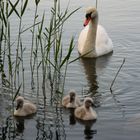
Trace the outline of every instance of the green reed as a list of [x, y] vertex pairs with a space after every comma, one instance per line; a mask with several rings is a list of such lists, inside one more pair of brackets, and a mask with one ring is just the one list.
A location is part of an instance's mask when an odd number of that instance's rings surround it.
[[[1, 18], [0, 25], [0, 71], [3, 83], [6, 81], [8, 87], [14, 89], [18, 89], [15, 95], [19, 94], [19, 90], [23, 89], [24, 92], [25, 86], [25, 75], [26, 71], [24, 69], [25, 64], [24, 59], [26, 57], [23, 37], [22, 37], [27, 31], [31, 30], [32, 35], [31, 36], [31, 43], [30, 60], [29, 64], [31, 69], [31, 84], [31, 88], [37, 87], [39, 93], [40, 84], [42, 86], [42, 90], [44, 98], [46, 98], [46, 86], [48, 86], [47, 81], [49, 81], [49, 85], [51, 89], [51, 93], [52, 99], [57, 99], [62, 96], [62, 94], [64, 91], [65, 79], [68, 66], [69, 62], [74, 46], [74, 38], [72, 37], [69, 41], [69, 46], [67, 46], [67, 52], [64, 52], [63, 39], [63, 28], [65, 23], [71, 15], [73, 15], [79, 8], [69, 12], [68, 7], [63, 11], [61, 11], [61, 5], [59, 0], [54, 0], [54, 4], [50, 11], [51, 17], [49, 22], [46, 26], [45, 18], [45, 11], [42, 15], [41, 20], [39, 20], [38, 8], [41, 0], [35, 0], [35, 8], [34, 19], [32, 25], [27, 26], [23, 28], [23, 17], [27, 11], [28, 4], [28, 0], [15, 0], [14, 2], [11, 0], [2, 0], [0, 3], [0, 20]], [[11, 23], [10, 19], [13, 15], [17, 18], [19, 23], [18, 26], [18, 32], [15, 39], [11, 39], [12, 35], [11, 30]], [[36, 73], [36, 83], [34, 79]], [[16, 51], [13, 51], [13, 48], [16, 48]], [[5, 69], [8, 68], [8, 71]], [[41, 78], [41, 83], [40, 81]]]
[[[8, 88], [12, 89], [12, 103], [16, 98], [16, 96], [25, 91], [26, 87], [25, 86], [26, 81], [25, 80], [26, 70], [24, 70], [25, 64], [26, 50], [24, 42], [25, 42], [23, 36], [27, 32], [31, 30], [31, 38], [29, 38], [31, 42], [30, 58], [30, 62], [29, 62], [31, 78], [27, 79], [31, 82], [31, 89], [37, 88], [37, 96], [42, 93], [45, 100], [46, 98], [46, 90], [48, 86], [51, 91], [51, 99], [52, 103], [58, 103], [61, 98], [64, 91], [65, 83], [65, 79], [68, 67], [70, 60], [74, 47], [74, 39], [72, 36], [69, 40], [69, 45], [64, 48], [63, 41], [63, 28], [65, 23], [79, 8], [69, 12], [68, 7], [63, 11], [61, 11], [60, 2], [59, 0], [54, 0], [54, 4], [50, 12], [51, 16], [50, 17], [50, 21], [46, 24], [45, 12], [40, 15], [38, 13], [38, 8], [41, 0], [34, 0], [36, 8], [34, 15], [34, 19], [32, 24], [27, 26], [23, 26], [24, 18], [26, 10], [28, 6], [28, 0], [15, 0], [14, 2], [11, 0], [1, 0], [0, 4], [2, 4], [2, 8], [0, 8], [0, 19], [1, 17], [0, 24], [0, 70], [1, 78], [3, 86], [7, 86]], [[64, 129], [62, 117], [62, 111], [60, 107], [60, 111], [57, 107], [55, 112], [56, 118], [54, 117], [55, 128], [56, 134], [57, 139], [60, 139], [61, 135], [63, 135]], [[13, 40], [11, 17], [12, 19], [13, 15], [18, 19], [18, 28], [17, 26], [18, 31]], [[67, 48], [67, 51], [63, 51]]]
[[[21, 62], [22, 68], [21, 70], [22, 72], [23, 86], [24, 84], [24, 70], [23, 66], [24, 68], [23, 63], [23, 52], [22, 39], [21, 35], [22, 21], [23, 16], [26, 9], [27, 8], [28, 0], [22, 1], [24, 0], [21, 0], [20, 3], [20, 9], [19, 11], [15, 10], [17, 15], [19, 19], [19, 27], [17, 43], [16, 55], [15, 70], [15, 75], [14, 79], [15, 77], [14, 81], [15, 89], [16, 87], [16, 79], [17, 81], [16, 74], [18, 78], [18, 86], [20, 85], [19, 74], [19, 70], [20, 72], [19, 67]], [[10, 6], [14, 9], [16, 8], [15, 5], [10, 4], [12, 5]], [[19, 0], [16, 2], [19, 3]], [[20, 50], [20, 55], [19, 53]]]
[[[30, 59], [31, 75], [31, 80], [32, 78], [31, 83], [33, 89], [34, 83], [34, 76], [35, 62], [36, 57], [35, 56], [33, 60], [33, 53], [35, 38], [35, 31], [36, 25], [35, 27], [36, 23], [36, 22], [38, 15], [37, 16], [38, 7], [40, 0], [35, 0], [35, 6], [36, 4], [34, 19], [33, 23], [32, 36], [31, 52]], [[37, 48], [37, 43], [36, 46]]]
[[[0, 29], [1, 27], [0, 35], [1, 33], [0, 45], [1, 43], [0, 48], [1, 61], [0, 63], [1, 71], [0, 69], [1, 75], [2, 85], [10, 86], [8, 85], [10, 84], [9, 80], [8, 80], [4, 70], [5, 64], [6, 51], [8, 48], [9, 47], [5, 47], [9, 45], [9, 40], [8, 35], [9, 37], [8, 27], [9, 29], [8, 22], [8, 4], [6, 0], [5, 3], [2, 1], [0, 1], [0, 18], [1, 25]], [[3, 49], [2, 47], [3, 45]]]
[[[47, 56], [46, 63], [49, 63], [50, 69], [49, 75], [50, 81], [51, 91], [55, 98], [61, 97], [62, 94], [64, 89], [65, 79], [68, 63], [69, 60], [74, 47], [74, 40], [72, 36], [72, 38], [69, 45], [67, 54], [64, 57], [63, 52], [63, 46], [62, 41], [63, 27], [65, 23], [65, 22], [72, 14], [78, 10], [78, 9], [75, 10], [70, 13], [68, 13], [68, 7], [63, 14], [60, 10], [60, 4], [58, 0], [54, 5], [55, 8], [52, 8], [51, 13], [52, 11], [52, 17], [50, 23], [50, 28], [45, 28], [46, 30], [45, 35], [46, 39], [49, 38], [48, 41], [47, 46]], [[53, 56], [54, 54], [53, 60], [50, 56], [51, 49], [53, 49]], [[63, 80], [61, 76], [62, 66], [64, 70], [63, 76]], [[58, 94], [53, 94], [56, 93]]]

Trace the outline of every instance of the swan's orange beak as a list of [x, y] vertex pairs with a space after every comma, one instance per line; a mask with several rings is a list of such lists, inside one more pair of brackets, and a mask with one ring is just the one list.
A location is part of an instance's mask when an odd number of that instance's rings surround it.
[[89, 22], [91, 19], [92, 18], [86, 18], [83, 25], [86, 26], [87, 26]]

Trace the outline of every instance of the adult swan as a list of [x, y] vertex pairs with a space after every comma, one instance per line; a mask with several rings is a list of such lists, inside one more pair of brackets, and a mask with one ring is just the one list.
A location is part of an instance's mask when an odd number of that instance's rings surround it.
[[86, 19], [84, 23], [85, 28], [81, 31], [78, 41], [78, 50], [81, 56], [86, 57], [98, 57], [109, 53], [113, 51], [113, 46], [112, 42], [104, 28], [100, 25], [98, 25], [98, 13], [96, 9], [97, 8], [91, 7], [87, 9], [86, 14]]

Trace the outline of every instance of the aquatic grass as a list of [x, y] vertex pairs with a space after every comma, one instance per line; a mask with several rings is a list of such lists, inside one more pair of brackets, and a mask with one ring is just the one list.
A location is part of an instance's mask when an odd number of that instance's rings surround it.
[[21, 57], [20, 55], [21, 61], [21, 66], [22, 78], [23, 92], [24, 92], [25, 87], [25, 83], [24, 74], [25, 76], [24, 71], [24, 59], [23, 61], [24, 57], [24, 54], [25, 48], [23, 48], [22, 38], [20, 41], [20, 47]]
[[39, 42], [41, 49], [42, 60], [41, 61], [42, 67], [42, 71], [43, 77], [42, 75], [43, 79], [42, 83], [43, 95], [46, 100], [46, 95], [45, 90], [46, 92], [45, 88], [47, 87], [45, 85], [46, 81], [45, 83], [46, 77], [46, 66], [44, 61], [45, 55], [45, 51], [43, 47], [43, 44], [41, 36], [43, 26], [44, 20], [44, 15], [43, 13], [42, 20], [41, 24], [38, 30], [38, 36]]
[[14, 11], [18, 17], [21, 18], [17, 10], [16, 9], [17, 6], [20, 0], [17, 0], [14, 5], [10, 0], [8, 1], [10, 6], [11, 6], [11, 9], [8, 15], [9, 18], [10, 16]]
[[[12, 10], [13, 8], [15, 12], [19, 18], [19, 22], [18, 37], [17, 42], [16, 57], [15, 68], [14, 83], [15, 89], [16, 87], [17, 82], [16, 82], [18, 79], [18, 87], [19, 85], [19, 81], [20, 83], [19, 76], [19, 65], [21, 61], [21, 60], [19, 53], [20, 49], [21, 51], [20, 53], [22, 54], [22, 47], [21, 43], [22, 45], [21, 38], [21, 34], [20, 34], [22, 27], [22, 18], [24, 14], [25, 10], [27, 6], [28, 0], [25, 0], [25, 2], [22, 0], [21, 0], [20, 5], [20, 9], [19, 13], [16, 9], [15, 5], [13, 6], [10, 1], [10, 4], [12, 8]], [[18, 3], [19, 1], [19, 0], [16, 2]], [[22, 55], [20, 56], [22, 57]], [[23, 64], [22, 65], [23, 67]]]
[[[44, 31], [42, 35], [39, 35], [41, 50], [42, 56], [42, 60], [41, 64], [43, 65], [42, 68], [42, 69], [46, 71], [46, 66], [48, 71], [48, 73], [47, 74], [49, 78], [50, 82], [51, 92], [52, 97], [56, 95], [55, 93], [61, 93], [62, 96], [63, 92], [64, 84], [65, 80], [64, 80], [61, 79], [61, 68], [66, 64], [65, 67], [65, 69], [67, 69], [68, 61], [70, 58], [73, 48], [74, 48], [73, 43], [74, 39], [72, 37], [72, 40], [70, 42], [70, 46], [68, 47], [68, 51], [66, 56], [63, 56], [63, 49], [62, 38], [63, 26], [66, 20], [75, 12], [79, 9], [80, 8], [78, 8], [70, 13], [68, 13], [68, 9], [66, 9], [64, 13], [59, 13], [61, 12], [56, 10], [59, 9], [59, 3], [55, 3], [54, 6], [56, 7], [51, 9], [51, 18], [50, 22], [49, 27], [45, 27], [45, 33]], [[45, 40], [44, 43], [45, 44], [46, 44], [44, 49], [42, 49], [42, 41], [40, 40]], [[61, 80], [62, 80], [63, 86], [60, 87]], [[46, 77], [46, 73], [45, 72], [43, 76], [44, 78]], [[66, 70], [64, 73], [64, 78], [66, 75]], [[43, 80], [43, 86], [45, 86], [44, 83], [45, 83]], [[45, 68], [44, 65], [44, 61], [45, 63]], [[53, 55], [52, 53], [53, 51]], [[45, 90], [45, 87], [44, 88]]]
[[115, 82], [117, 77], [123, 66], [125, 62], [125, 58], [123, 58], [122, 64], [120, 66], [112, 82], [110, 86], [110, 92], [113, 93], [112, 90], [112, 88]]
[[5, 12], [5, 6], [3, 2], [4, 1], [0, 1], [0, 15], [1, 23], [2, 21], [7, 28], [7, 22]]
[[[11, 0], [6, 0], [2, 3], [4, 8], [1, 8], [0, 16], [2, 19], [2, 32], [1, 37], [1, 48], [0, 52], [2, 57], [3, 66], [1, 63], [5, 77], [1, 79], [6, 79], [7, 75], [5, 72], [5, 66], [4, 64], [6, 57], [8, 62], [8, 73], [9, 77], [7, 81], [8, 81], [10, 88], [16, 89], [22, 85], [23, 93], [25, 88], [25, 79], [24, 60], [26, 48], [24, 46], [22, 36], [26, 31], [31, 30], [32, 35], [31, 38], [30, 66], [31, 70], [31, 88], [34, 89], [37, 83], [38, 92], [39, 94], [39, 84], [43, 86], [42, 87], [43, 97], [46, 98], [46, 84], [47, 86], [46, 80], [50, 81], [51, 92], [52, 100], [55, 100], [56, 96], [62, 96], [64, 91], [65, 79], [67, 70], [69, 63], [70, 58], [74, 47], [74, 40], [73, 36], [70, 40], [69, 46], [67, 46], [67, 53], [65, 50], [65, 56], [63, 50], [63, 27], [65, 23], [75, 12], [79, 10], [79, 8], [69, 12], [68, 7], [63, 11], [60, 10], [60, 1], [54, 1], [54, 5], [51, 9], [51, 16], [50, 21], [48, 25], [45, 24], [45, 12], [43, 13], [41, 21], [38, 21], [38, 7], [41, 0], [35, 0], [35, 10], [33, 24], [23, 28], [23, 17], [26, 11], [28, 4], [28, 0], [16, 0], [14, 4]], [[14, 15], [18, 19], [19, 23], [18, 28], [17, 37], [13, 43], [10, 36], [12, 36], [11, 31], [10, 17]], [[34, 84], [34, 76], [36, 70], [37, 80]], [[12, 47], [17, 47], [15, 52], [12, 51]], [[43, 82], [40, 84], [40, 78]], [[41, 78], [40, 76], [41, 72], [42, 74]], [[41, 53], [41, 57], [39, 57], [40, 55]]]
[[[11, 0], [3, 0], [3, 8], [0, 9], [0, 17], [2, 20], [2, 25], [0, 22], [0, 29], [2, 29], [0, 35], [0, 66], [1, 70], [0, 73], [2, 77], [3, 85], [4, 87], [7, 83], [9, 89], [12, 91], [12, 105], [18, 95], [22, 95], [24, 92], [29, 93], [26, 88], [26, 83], [25, 79], [26, 71], [24, 68], [25, 63], [24, 59], [26, 56], [26, 50], [24, 42], [24, 33], [26, 36], [26, 32], [31, 31], [31, 36], [30, 40], [31, 42], [29, 64], [31, 77], [32, 78], [28, 80], [31, 82], [31, 88], [32, 92], [37, 91], [37, 95], [36, 93], [37, 99], [41, 95], [43, 98], [44, 104], [44, 108], [46, 104], [46, 98], [49, 98], [55, 109], [54, 114], [57, 114], [54, 117], [54, 124], [53, 129], [55, 133], [57, 139], [61, 139], [61, 137], [66, 137], [62, 117], [62, 110], [56, 106], [60, 103], [65, 87], [65, 80], [67, 72], [68, 67], [72, 53], [75, 46], [74, 41], [73, 35], [69, 40], [69, 45], [64, 46], [63, 41], [63, 28], [65, 23], [73, 14], [79, 10], [79, 8], [72, 10], [74, 11], [69, 11], [67, 6], [65, 10], [61, 12], [60, 2], [59, 0], [55, 0], [50, 12], [50, 19], [46, 25], [45, 11], [40, 16], [38, 13], [38, 9], [40, 0], [35, 0], [35, 10], [33, 22], [31, 25], [25, 25], [23, 29], [24, 16], [27, 11], [28, 4], [29, 0], [15, 0], [14, 2]], [[11, 18], [18, 18], [18, 30], [13, 39], [12, 27]], [[50, 92], [50, 97], [46, 97], [46, 90], [49, 86]]]
[[17, 95], [21, 94], [19, 92], [21, 88], [22, 84], [18, 87], [18, 88], [15, 94], [12, 98], [13, 102], [14, 102], [17, 96]]
[[[2, 11], [1, 13], [2, 7], [0, 10], [0, 72], [4, 71], [3, 70], [2, 57], [2, 48], [3, 34], [3, 28], [2, 15]], [[1, 8], [2, 4], [0, 1], [0, 6]], [[2, 77], [1, 76], [1, 78], [2, 78]], [[1, 80], [1, 82], [2, 82], [2, 81]]]
[[11, 86], [9, 87], [13, 87], [13, 75], [12, 71], [13, 67], [11, 57], [11, 51], [10, 38], [10, 23], [8, 23], [8, 39], [7, 43], [8, 49], [8, 56], [7, 54], [8, 60], [8, 65], [9, 69], [8, 67], [9, 73], [9, 78], [10, 84]]
[[[1, 37], [0, 42], [0, 52], [1, 60], [0, 64], [1, 70], [0, 69], [1, 75], [2, 85], [9, 86], [10, 84], [10, 82], [9, 82], [4, 70], [5, 65], [4, 61], [6, 56], [6, 50], [8, 49], [5, 47], [9, 45], [9, 41], [7, 37], [9, 35], [8, 28], [8, 6], [6, 2], [5, 6], [2, 0], [0, 3], [0, 8], [1, 6], [0, 11], [0, 20], [1, 18], [0, 25], [1, 23], [0, 27], [1, 25], [0, 29], [1, 27], [0, 31], [1, 29], [0, 33], [1, 31], [0, 36], [1, 36], [0, 39]], [[3, 48], [1, 47], [4, 46]]]
[[35, 30], [36, 26], [34, 25], [36, 25], [36, 21], [38, 16], [37, 14], [38, 10], [38, 7], [40, 0], [35, 0], [35, 5], [36, 5], [35, 9], [35, 13], [34, 18], [32, 32], [32, 42], [31, 47], [30, 60], [31, 76], [31, 85], [33, 89], [34, 85], [34, 76], [35, 62], [35, 57], [33, 60], [33, 55], [34, 51], [33, 53], [34, 46], [35, 34]]
[[[9, 87], [13, 87], [13, 74], [12, 69], [13, 71], [13, 66], [14, 62], [12, 62], [11, 55], [12, 57], [11, 51], [11, 47], [14, 43], [11, 46], [11, 41], [10, 37], [11, 39], [10, 30], [11, 30], [10, 27], [10, 23], [9, 18], [12, 14], [14, 12], [19, 16], [18, 11], [17, 13], [16, 7], [19, 1], [18, 1], [14, 4], [9, 0], [4, 0], [6, 1], [1, 1], [0, 4], [1, 8], [0, 9], [0, 16], [2, 24], [1, 37], [1, 43], [0, 41], [1, 47], [0, 46], [1, 50], [1, 57], [3, 56], [1, 63], [2, 79], [2, 84]], [[5, 60], [7, 56], [8, 62], [8, 64], [9, 78], [5, 78], [7, 77], [4, 71], [6, 70], [4, 70], [5, 64]], [[17, 57], [18, 58], [19, 58], [18, 54], [18, 50], [17, 48], [16, 62], [15, 70], [19, 64]], [[21, 11], [21, 15], [23, 15], [25, 10], [25, 8], [27, 4], [28, 3], [25, 3], [22, 10]], [[18, 49], [19, 47], [20, 39], [20, 35], [19, 33], [18, 39], [18, 43], [17, 47]], [[9, 8], [11, 5], [11, 10], [9, 10]]]

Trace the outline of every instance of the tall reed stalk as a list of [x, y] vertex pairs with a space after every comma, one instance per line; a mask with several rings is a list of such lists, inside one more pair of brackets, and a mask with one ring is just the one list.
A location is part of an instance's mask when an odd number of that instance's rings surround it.
[[[3, 0], [2, 7], [0, 10], [0, 17], [2, 20], [1, 26], [0, 41], [0, 59], [2, 59], [3, 64], [0, 62], [1, 70], [4, 73], [6, 67], [4, 63], [5, 61], [5, 57], [7, 56], [9, 76], [9, 80], [8, 81], [10, 85], [16, 89], [20, 90], [22, 85], [24, 92], [25, 86], [24, 88], [25, 79], [24, 79], [26, 71], [24, 69], [24, 57], [26, 57], [24, 51], [26, 51], [24, 47], [23, 39], [22, 35], [27, 31], [31, 29], [32, 33], [31, 42], [30, 62], [29, 63], [31, 70], [31, 88], [36, 87], [34, 86], [36, 83], [39, 89], [40, 79], [42, 79], [42, 90], [44, 98], [46, 98], [46, 87], [47, 83], [46, 81], [50, 81], [51, 94], [52, 100], [56, 100], [61, 97], [64, 91], [65, 79], [68, 66], [69, 62], [74, 46], [74, 38], [72, 37], [69, 42], [69, 46], [67, 46], [67, 51], [64, 52], [63, 39], [63, 28], [65, 23], [71, 15], [73, 15], [79, 8], [76, 9], [69, 13], [68, 7], [63, 11], [61, 11], [61, 7], [60, 0], [55, 0], [52, 8], [51, 9], [51, 17], [47, 26], [46, 24], [45, 19], [45, 12], [43, 13], [41, 21], [37, 22], [39, 2], [40, 4], [41, 0], [35, 0], [35, 8], [34, 19], [33, 24], [23, 30], [23, 17], [26, 11], [28, 4], [28, 0], [16, 0], [14, 4], [11, 0]], [[13, 43], [10, 36], [12, 36], [11, 31], [11, 26], [10, 19], [14, 14], [19, 21], [17, 37]], [[36, 70], [37, 82], [35, 83], [34, 78], [34, 74]], [[16, 47], [16, 51], [14, 53], [12, 47]], [[41, 70], [42, 76], [39, 75]], [[12, 55], [14, 54], [15, 58]]]
[[[48, 44], [49, 55], [48, 56], [52, 55], [50, 54], [49, 53], [52, 52], [49, 50], [53, 49], [53, 55], [54, 55], [51, 59], [51, 57], [47, 57], [47, 64], [49, 61], [51, 68], [51, 76], [49, 76], [50, 78], [51, 93], [52, 95], [54, 94], [54, 98], [55, 97], [55, 95], [57, 100], [60, 92], [60, 96], [62, 96], [64, 87], [66, 72], [67, 67], [69, 59], [70, 59], [71, 54], [74, 47], [73, 37], [72, 39], [71, 39], [67, 54], [64, 56], [62, 40], [63, 36], [63, 27], [65, 23], [65, 22], [72, 14], [78, 10], [78, 9], [75, 10], [70, 13], [68, 13], [68, 6], [66, 9], [63, 13], [60, 10], [60, 1], [54, 1], [54, 8], [52, 8], [52, 18], [50, 23], [50, 27], [48, 28], [46, 28], [46, 32], [44, 33], [47, 40], [48, 37]], [[61, 74], [62, 69], [65, 69], [63, 74], [64, 78], [63, 80]], [[58, 93], [56, 94], [53, 93]]]
[[[65, 136], [63, 123], [62, 116], [62, 110], [57, 108], [57, 104], [59, 103], [64, 91], [65, 85], [65, 79], [69, 63], [74, 47], [74, 38], [69, 39], [69, 45], [64, 47], [63, 40], [63, 28], [65, 23], [79, 8], [69, 12], [68, 7], [63, 11], [61, 11], [61, 7], [60, 0], [54, 0], [54, 2], [50, 12], [51, 16], [48, 24], [47, 25], [45, 19], [46, 12], [42, 13], [41, 21], [38, 22], [38, 11], [40, 0], [35, 0], [35, 6], [34, 20], [32, 24], [27, 27], [23, 29], [24, 15], [26, 11], [27, 13], [28, 0], [15, 0], [14, 2], [11, 0], [3, 0], [3, 5], [0, 11], [0, 17], [2, 20], [2, 24], [0, 20], [0, 70], [4, 82], [8, 83], [10, 88], [15, 89], [12, 95], [12, 104], [16, 97], [16, 96], [22, 92], [26, 89], [24, 82], [26, 82], [25, 80], [26, 70], [24, 70], [24, 57], [26, 57], [24, 41], [23, 34], [24, 34], [31, 29], [32, 35], [30, 39], [31, 43], [30, 58], [29, 65], [30, 69], [31, 79], [31, 87], [32, 89], [37, 87], [37, 99], [40, 92], [44, 98], [44, 108], [46, 104], [46, 98], [50, 98], [46, 96], [46, 90], [49, 85], [49, 87], [51, 96], [51, 103], [56, 103], [56, 109], [55, 113], [57, 117], [54, 117], [54, 125], [56, 134], [56, 138], [59, 139], [63, 135]], [[16, 38], [12, 39], [12, 24], [10, 20], [13, 15], [19, 21], [18, 28], [18, 33], [16, 34]], [[35, 76], [37, 76], [37, 80], [35, 83]], [[10, 77], [7, 79], [7, 75]], [[8, 67], [8, 72], [6, 71]], [[23, 91], [21, 90], [23, 86]], [[12, 48], [16, 48], [16, 52], [15, 49]], [[6, 63], [8, 66], [7, 68]]]
[[[2, 67], [3, 69], [2, 62], [2, 47], [3, 33], [3, 28], [2, 15], [1, 8], [0, 11], [0, 74], [2, 71]], [[2, 7], [2, 2], [0, 0], [0, 7]], [[0, 85], [2, 82], [2, 77], [1, 75]]]
[[[22, 49], [21, 34], [22, 24], [22, 18], [26, 9], [28, 1], [29, 0], [25, 0], [25, 2], [22, 0], [21, 1], [20, 6], [21, 4], [20, 8], [20, 12], [19, 13], [17, 12], [19, 14], [17, 14], [19, 18], [19, 22], [18, 37], [17, 42], [16, 57], [15, 71], [14, 84], [16, 89], [16, 85], [17, 77], [18, 75], [18, 87], [20, 85], [19, 81], [20, 83], [19, 76], [19, 67], [21, 59], [22, 56], [22, 58], [23, 60], [22, 53], [23, 52]], [[19, 53], [20, 49], [21, 50], [20, 54], [21, 52], [21, 57], [20, 57]], [[23, 67], [23, 62], [22, 64], [22, 69]], [[23, 73], [23, 70], [22, 71]]]
[[35, 6], [36, 4], [34, 19], [33, 24], [32, 35], [32, 39], [31, 50], [30, 61], [31, 75], [31, 85], [33, 89], [34, 85], [34, 75], [35, 63], [35, 59], [33, 59], [33, 55], [34, 51], [33, 52], [34, 47], [35, 37], [35, 31], [36, 27], [35, 29], [36, 25], [35, 27], [36, 23], [36, 20], [38, 16], [37, 15], [38, 7], [40, 0], [35, 0]]

